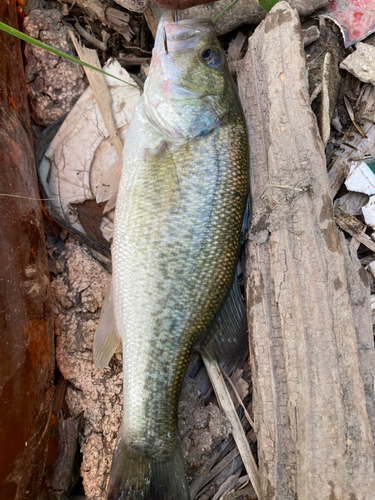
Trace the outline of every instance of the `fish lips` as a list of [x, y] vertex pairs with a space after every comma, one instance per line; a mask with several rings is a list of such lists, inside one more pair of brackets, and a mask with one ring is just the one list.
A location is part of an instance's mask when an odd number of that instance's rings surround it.
[[211, 21], [205, 20], [183, 20], [175, 22], [174, 23], [172, 11], [168, 11], [161, 18], [158, 26], [153, 54], [153, 58], [157, 58], [170, 52], [174, 52], [188, 50], [196, 47], [199, 40], [204, 34], [212, 33], [214, 39], [216, 37], [214, 27]]

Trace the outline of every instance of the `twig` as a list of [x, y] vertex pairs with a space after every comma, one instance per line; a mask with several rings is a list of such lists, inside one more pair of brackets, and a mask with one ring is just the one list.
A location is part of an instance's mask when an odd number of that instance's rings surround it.
[[235, 386], [230, 378], [224, 370], [222, 370], [222, 372], [225, 376], [231, 386], [232, 389], [236, 397], [238, 402], [242, 407], [244, 411], [245, 416], [247, 419], [250, 425], [254, 428], [254, 423], [252, 419], [248, 413], [245, 407], [237, 390]]
[[106, 17], [105, 13], [107, 5], [103, 3], [99, 0], [62, 0], [63, 2], [72, 6], [71, 9], [75, 5], [85, 11], [90, 18], [94, 20], [99, 20], [103, 23], [106, 23]]
[[76, 18], [75, 28], [80, 35], [87, 41], [99, 49], [105, 51], [107, 50], [107, 44], [97, 39], [92, 35], [87, 32], [79, 23], [77, 19]]
[[128, 50], [135, 51], [140, 51], [140, 52], [145, 54], [149, 56], [153, 55], [152, 54], [152, 52], [145, 50], [140, 47], [134, 46], [130, 46], [123, 44], [123, 47]]
[[344, 94], [344, 101], [347, 111], [352, 122], [354, 126], [363, 138], [367, 138], [367, 136], [366, 134], [356, 121], [355, 118], [354, 112], [350, 102], [348, 98]]
[[244, 431], [229, 393], [224, 380], [221, 374], [219, 366], [216, 361], [211, 361], [204, 357], [202, 357], [212, 384], [216, 395], [232, 427], [232, 434], [237, 446], [244, 465], [254, 489], [258, 497], [261, 498], [261, 494], [259, 472]]
[[122, 63], [122, 65], [127, 66], [131, 66], [140, 65], [144, 62], [146, 62], [150, 61], [150, 57], [117, 57], [118, 61]]

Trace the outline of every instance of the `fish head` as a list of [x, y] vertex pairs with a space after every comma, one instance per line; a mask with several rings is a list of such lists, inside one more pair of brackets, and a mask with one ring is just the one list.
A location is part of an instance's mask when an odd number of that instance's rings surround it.
[[172, 12], [165, 12], [159, 23], [148, 77], [145, 83], [144, 96], [146, 114], [153, 125], [159, 129], [165, 139], [177, 144], [184, 143], [198, 136], [206, 135], [225, 121], [231, 102], [233, 91], [233, 85], [225, 58], [224, 52], [217, 38], [211, 21], [185, 20], [174, 22]]

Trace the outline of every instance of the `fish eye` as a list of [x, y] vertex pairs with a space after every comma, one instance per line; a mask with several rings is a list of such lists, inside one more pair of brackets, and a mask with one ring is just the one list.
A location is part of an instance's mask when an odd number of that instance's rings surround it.
[[222, 52], [219, 48], [215, 47], [208, 47], [204, 49], [203, 49], [201, 53], [201, 56], [204, 62], [210, 67], [214, 68], [218, 68], [223, 61], [224, 57]]

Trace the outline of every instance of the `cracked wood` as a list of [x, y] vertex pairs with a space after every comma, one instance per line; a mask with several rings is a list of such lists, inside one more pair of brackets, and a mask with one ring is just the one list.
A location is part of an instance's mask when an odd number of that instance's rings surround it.
[[249, 131], [253, 213], [247, 248], [246, 285], [253, 384], [255, 429], [257, 434], [262, 500], [370, 500], [375, 490], [373, 455], [373, 442], [366, 404], [371, 398], [364, 390], [352, 309], [349, 297], [342, 250], [335, 225], [323, 147], [315, 117], [310, 109], [305, 61], [300, 24], [297, 13], [285, 2], [278, 2], [249, 40], [249, 48], [239, 74], [239, 88]]

